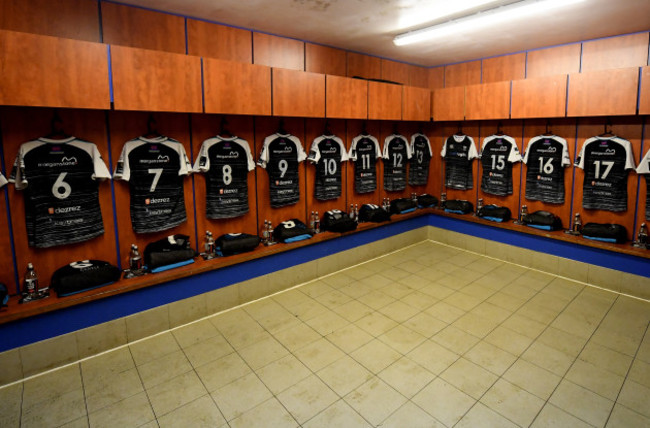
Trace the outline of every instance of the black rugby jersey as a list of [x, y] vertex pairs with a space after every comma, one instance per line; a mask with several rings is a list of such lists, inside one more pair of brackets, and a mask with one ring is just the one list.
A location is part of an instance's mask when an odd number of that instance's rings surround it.
[[14, 183], [17, 190], [25, 190], [25, 210], [28, 245], [43, 248], [89, 240], [104, 233], [103, 221], [99, 201], [97, 180], [110, 178], [110, 174], [96, 146], [92, 143], [71, 137], [59, 140], [41, 138], [21, 144], [9, 181]]
[[597, 209], [618, 212], [627, 210], [627, 182], [628, 170], [635, 168], [630, 141], [614, 136], [612, 137], [593, 137], [585, 141], [574, 165], [584, 170], [583, 193], [582, 207], [586, 209]]
[[650, 184], [650, 149], [644, 157], [638, 166], [636, 172], [639, 174], [643, 174], [646, 180], [646, 193], [645, 216], [645, 220], [650, 220]]
[[317, 200], [327, 200], [336, 199], [341, 195], [342, 183], [341, 162], [348, 160], [348, 156], [343, 143], [340, 138], [333, 136], [326, 136], [324, 135], [316, 138], [313, 142], [309, 153], [308, 160], [316, 164], [316, 173], [315, 196]]
[[411, 149], [405, 137], [401, 135], [394, 134], [387, 137], [384, 142], [383, 154], [384, 164], [384, 189], [387, 191], [400, 191], [406, 188], [407, 174], [407, 164], [411, 156]]
[[4, 187], [7, 183], [7, 179], [5, 177], [1, 172], [0, 175], [0, 188]]
[[512, 173], [512, 163], [521, 161], [521, 156], [517, 147], [516, 142], [513, 138], [505, 135], [494, 135], [484, 138], [480, 155], [482, 170], [481, 190], [486, 193], [501, 196], [509, 195], [513, 193]]
[[377, 139], [373, 136], [361, 134], [353, 139], [349, 153], [349, 159], [354, 162], [354, 176], [355, 192], [360, 194], [374, 192], [377, 187], [377, 180], [376, 163], [378, 158], [381, 157], [381, 151]]
[[452, 135], [446, 139], [441, 154], [445, 162], [445, 186], [454, 189], [465, 190], [473, 188], [473, 177], [472, 160], [478, 157], [478, 154], [473, 139], [466, 135]]
[[204, 141], [192, 171], [205, 173], [206, 181], [206, 209], [208, 218], [215, 219], [234, 218], [245, 214], [249, 211], [248, 190], [248, 172], [253, 170], [255, 166], [248, 142], [235, 136], [227, 138], [217, 136]]
[[525, 198], [529, 200], [537, 200], [548, 203], [562, 204], [565, 200], [564, 169], [571, 164], [566, 140], [557, 136], [542, 136], [531, 138], [522, 161], [527, 165]]
[[271, 206], [275, 208], [294, 204], [298, 202], [300, 198], [299, 177], [299, 163], [306, 159], [306, 155], [298, 138], [289, 134], [284, 135], [276, 133], [267, 137], [264, 141], [261, 153], [258, 161], [258, 165], [267, 170], [269, 178]]
[[426, 185], [428, 181], [430, 161], [432, 157], [432, 151], [429, 139], [424, 135], [420, 133], [417, 133], [411, 136], [410, 150], [412, 155], [409, 167], [409, 184], [415, 186]]
[[163, 231], [174, 227], [186, 221], [186, 214], [184, 196], [183, 177], [191, 172], [191, 166], [183, 145], [170, 137], [160, 136], [152, 139], [141, 137], [126, 142], [116, 166], [114, 174], [114, 179], [128, 181], [130, 189], [130, 207], [132, 227], [136, 233], [145, 233]]

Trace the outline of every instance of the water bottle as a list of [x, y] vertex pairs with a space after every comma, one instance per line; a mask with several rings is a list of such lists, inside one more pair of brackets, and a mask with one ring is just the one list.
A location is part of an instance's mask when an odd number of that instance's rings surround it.
[[23, 294], [33, 299], [37, 296], [39, 289], [39, 283], [38, 276], [36, 272], [32, 263], [30, 262], [27, 266], [27, 270], [25, 274], [24, 281]]

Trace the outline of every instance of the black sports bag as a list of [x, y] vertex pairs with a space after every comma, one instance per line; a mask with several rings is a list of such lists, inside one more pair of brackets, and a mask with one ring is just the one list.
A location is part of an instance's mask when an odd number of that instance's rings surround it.
[[260, 241], [258, 236], [245, 233], [230, 233], [219, 236], [215, 241], [215, 245], [217, 253], [222, 256], [227, 256], [252, 251], [259, 245]]
[[417, 201], [418, 207], [423, 208], [436, 207], [439, 201], [436, 197], [429, 194], [422, 194], [417, 197]]
[[5, 284], [4, 283], [0, 283], [0, 308], [7, 306], [7, 305], [9, 298], [9, 293], [7, 288]]
[[539, 229], [553, 231], [563, 229], [562, 221], [559, 217], [547, 211], [539, 210], [524, 216], [522, 220], [525, 225], [532, 227]]
[[581, 231], [583, 237], [594, 240], [616, 243], [625, 243], [627, 240], [627, 231], [624, 226], [617, 224], [609, 224], [591, 223], [591, 222], [584, 225]]
[[174, 267], [179, 264], [192, 260], [197, 254], [190, 246], [189, 236], [180, 234], [176, 234], [148, 244], [144, 251], [144, 260], [149, 270], [153, 271], [163, 267]]
[[71, 263], [56, 270], [53, 274], [51, 280], [51, 286], [56, 292], [58, 296], [65, 296], [96, 288], [115, 282], [120, 278], [121, 272], [118, 268], [105, 261], [97, 260], [83, 260]]
[[412, 212], [417, 208], [417, 203], [413, 199], [407, 198], [400, 198], [391, 200], [390, 205], [390, 214], [402, 214]]
[[373, 204], [363, 204], [359, 210], [359, 221], [364, 222], [373, 222], [378, 223], [388, 221], [390, 221], [390, 214], [385, 210], [377, 205]]
[[288, 243], [311, 238], [312, 234], [303, 222], [295, 218], [290, 220], [284, 221], [274, 228], [273, 233], [274, 239], [280, 242]]
[[474, 211], [473, 204], [466, 200], [447, 200], [444, 205], [444, 208], [446, 212], [461, 214], [467, 214]]
[[484, 219], [496, 222], [502, 222], [507, 221], [511, 219], [511, 210], [507, 207], [503, 207], [492, 204], [484, 206], [478, 210], [477, 216]]
[[342, 233], [354, 230], [357, 228], [357, 222], [350, 218], [349, 215], [341, 211], [342, 210], [334, 209], [326, 212], [323, 216], [321, 223], [321, 229], [327, 231]]

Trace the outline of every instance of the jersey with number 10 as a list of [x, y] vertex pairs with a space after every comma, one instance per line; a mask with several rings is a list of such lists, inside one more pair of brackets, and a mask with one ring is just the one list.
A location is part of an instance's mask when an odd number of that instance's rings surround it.
[[381, 157], [381, 151], [377, 139], [373, 136], [361, 134], [353, 139], [351, 145], [349, 155], [349, 159], [354, 162], [354, 174], [355, 192], [361, 194], [374, 192], [377, 187], [377, 180], [376, 163], [378, 158]]
[[428, 181], [430, 161], [432, 157], [432, 151], [429, 139], [424, 134], [416, 133], [411, 138], [411, 150], [412, 156], [409, 168], [409, 185], [416, 186], [426, 185]]
[[411, 157], [411, 149], [405, 137], [401, 135], [394, 134], [387, 137], [384, 142], [383, 156], [384, 162], [384, 189], [387, 191], [400, 191], [406, 188], [406, 180], [407, 182], [406, 170], [408, 161]]
[[564, 173], [565, 167], [571, 164], [566, 140], [557, 136], [546, 136], [542, 135], [531, 139], [525, 152], [523, 162], [527, 165], [525, 198], [529, 200], [537, 200], [548, 203], [564, 204], [565, 196]]
[[179, 141], [163, 136], [150, 139], [140, 137], [126, 142], [116, 166], [114, 178], [129, 182], [130, 192], [130, 205], [132, 228], [137, 233], [145, 233], [163, 231], [176, 226], [186, 221], [186, 213], [184, 196], [183, 177], [191, 172], [191, 167], [184, 148]]
[[206, 205], [207, 217], [211, 219], [221, 219], [238, 217], [245, 214], [249, 211], [248, 194], [248, 172], [253, 170], [255, 166], [248, 142], [235, 136], [228, 138], [216, 137], [204, 140], [192, 171], [205, 173], [206, 181]]
[[341, 162], [348, 160], [347, 152], [340, 138], [333, 136], [328, 136], [324, 135], [316, 138], [313, 142], [309, 153], [308, 160], [316, 164], [316, 173], [315, 196], [317, 200], [329, 200], [336, 199], [341, 195], [342, 189], [342, 183]]
[[17, 155], [9, 181], [14, 183], [17, 190], [25, 189], [25, 214], [27, 230], [28, 245], [43, 248], [85, 241], [101, 235], [104, 231], [102, 216], [99, 201], [97, 180], [110, 178], [110, 174], [96, 146], [92, 143], [71, 137], [60, 140], [42, 138], [22, 144]]
[[277, 133], [267, 137], [264, 141], [261, 153], [258, 162], [259, 166], [266, 169], [269, 177], [270, 195], [270, 199], [271, 207], [276, 208], [296, 204], [300, 198], [299, 175], [299, 163], [306, 159], [306, 155], [300, 141], [297, 137], [288, 134], [284, 135]]
[[627, 182], [628, 170], [635, 168], [632, 149], [629, 141], [615, 136], [611, 137], [593, 137], [585, 141], [574, 165], [584, 170], [583, 193], [582, 207], [586, 209], [597, 209], [618, 212], [627, 210]]
[[481, 190], [486, 193], [501, 196], [506, 196], [513, 193], [512, 172], [512, 163], [521, 161], [521, 156], [513, 138], [505, 135], [493, 135], [486, 137], [483, 141], [482, 149], [479, 156], [481, 160], [482, 172]]

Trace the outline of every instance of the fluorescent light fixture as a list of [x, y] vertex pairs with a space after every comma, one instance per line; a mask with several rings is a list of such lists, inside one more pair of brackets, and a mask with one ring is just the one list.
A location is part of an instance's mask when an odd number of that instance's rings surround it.
[[418, 30], [412, 31], [396, 36], [393, 41], [395, 45], [400, 46], [438, 38], [481, 28], [491, 26], [497, 23], [520, 18], [536, 14], [542, 12], [546, 12], [551, 9], [562, 7], [581, 2], [586, 0], [526, 0], [495, 8], [480, 12], [461, 18]]
[[410, 28], [421, 25], [469, 10], [474, 10], [483, 6], [488, 7], [492, 4], [498, 3], [500, 0], [475, 0], [431, 1], [426, 1], [422, 2], [405, 0], [402, 14], [399, 18], [399, 29], [403, 29]]

